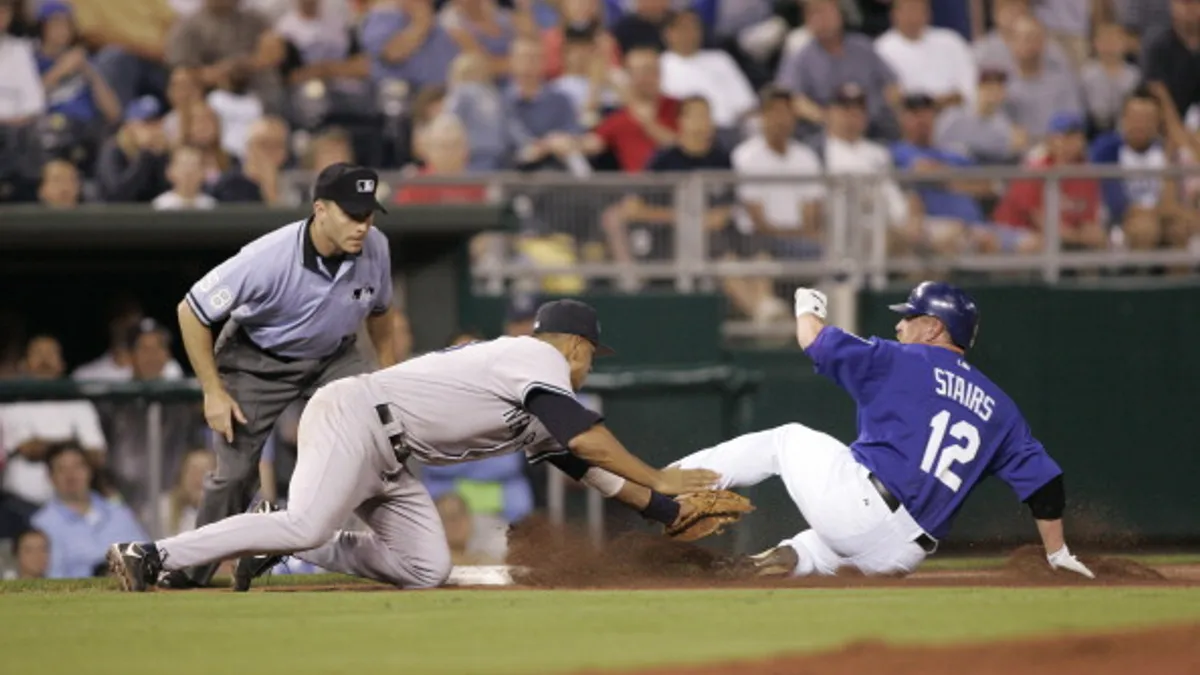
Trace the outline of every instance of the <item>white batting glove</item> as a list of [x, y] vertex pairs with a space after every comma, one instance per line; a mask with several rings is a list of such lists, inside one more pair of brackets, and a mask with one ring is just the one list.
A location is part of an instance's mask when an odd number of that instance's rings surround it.
[[795, 292], [795, 303], [794, 310], [797, 318], [806, 314], [813, 314], [822, 320], [826, 320], [827, 310], [827, 299], [825, 294], [820, 291], [813, 289], [800, 287]]
[[1091, 579], [1095, 578], [1095, 574], [1073, 555], [1069, 551], [1065, 543], [1062, 548], [1055, 552], [1048, 555], [1047, 559], [1051, 567], [1055, 569], [1061, 569], [1071, 571]]

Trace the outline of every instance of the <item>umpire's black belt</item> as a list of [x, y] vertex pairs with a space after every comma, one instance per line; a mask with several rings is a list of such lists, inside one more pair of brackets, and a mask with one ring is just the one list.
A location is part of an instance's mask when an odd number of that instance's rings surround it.
[[242, 326], [237, 326], [237, 333], [239, 340], [252, 349], [282, 363], [294, 363], [298, 361], [307, 360], [323, 361], [341, 352], [348, 344], [352, 344], [356, 341], [357, 335], [349, 335], [342, 338], [337, 348], [329, 354], [324, 356], [310, 359], [305, 359], [285, 356], [274, 351], [263, 347], [258, 344], [253, 340]]
[[[897, 511], [903, 505], [873, 473], [869, 473], [868, 479], [879, 494], [888, 508], [893, 512]], [[912, 541], [918, 544], [926, 553], [931, 554], [936, 550], [937, 542], [927, 534], [923, 533]]]
[[[398, 431], [388, 437], [388, 441], [397, 460], [401, 466], [401, 471], [411, 453], [406, 444], [403, 432]], [[386, 429], [393, 424], [394, 419], [390, 410], [386, 404], [379, 404], [374, 407], [381, 424]]]

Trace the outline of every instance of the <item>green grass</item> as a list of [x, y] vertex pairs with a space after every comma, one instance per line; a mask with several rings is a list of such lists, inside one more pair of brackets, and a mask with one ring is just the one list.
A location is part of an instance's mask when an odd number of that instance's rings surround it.
[[485, 674], [489, 675], [559, 673], [586, 667], [618, 668], [689, 660], [707, 661], [827, 647], [862, 638], [880, 637], [895, 641], [937, 643], [1200, 619], [1200, 588], [932, 589], [629, 591], [486, 591], [263, 593], [239, 594], [220, 592], [127, 594], [100, 592], [94, 585], [76, 594], [43, 590], [0, 597], [0, 673], [119, 673], [123, 675], [208, 675], [239, 667], [257, 675], [325, 673]]

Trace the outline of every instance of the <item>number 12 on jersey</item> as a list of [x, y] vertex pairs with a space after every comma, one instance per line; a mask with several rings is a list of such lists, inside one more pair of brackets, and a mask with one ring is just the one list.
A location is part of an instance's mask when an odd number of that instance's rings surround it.
[[[921, 464], [921, 470], [932, 474], [953, 491], [957, 492], [962, 487], [962, 478], [952, 471], [954, 463], [964, 464], [973, 460], [979, 450], [980, 438], [978, 429], [968, 421], [959, 421], [950, 426], [951, 416], [949, 410], [943, 410], [932, 418], [930, 423], [931, 431]], [[948, 431], [952, 439], [959, 442], [943, 446]]]

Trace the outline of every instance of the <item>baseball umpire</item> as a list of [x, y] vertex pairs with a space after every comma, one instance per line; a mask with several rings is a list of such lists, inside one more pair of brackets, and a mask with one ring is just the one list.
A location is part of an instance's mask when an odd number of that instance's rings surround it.
[[[325, 168], [316, 179], [311, 216], [284, 226], [255, 240], [196, 282], [178, 307], [179, 326], [187, 354], [204, 394], [204, 412], [208, 424], [219, 436], [217, 469], [207, 478], [197, 520], [198, 527], [247, 510], [258, 487], [258, 461], [264, 444], [283, 408], [296, 400], [307, 400], [319, 387], [343, 377], [365, 373], [370, 368], [355, 346], [356, 335], [364, 320], [381, 368], [394, 364], [390, 314], [392, 291], [389, 245], [385, 236], [373, 227], [374, 212], [387, 212], [375, 199], [378, 175], [368, 168], [340, 163]], [[164, 575], [158, 585], [168, 588], [207, 586], [217, 566], [205, 565]], [[213, 326], [228, 320], [214, 344]]]

